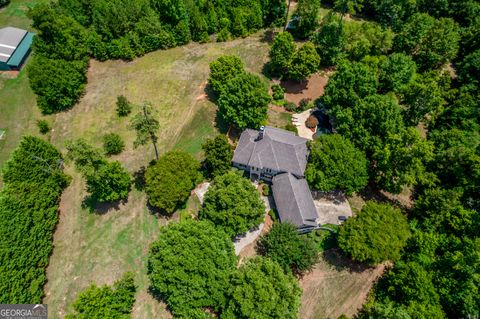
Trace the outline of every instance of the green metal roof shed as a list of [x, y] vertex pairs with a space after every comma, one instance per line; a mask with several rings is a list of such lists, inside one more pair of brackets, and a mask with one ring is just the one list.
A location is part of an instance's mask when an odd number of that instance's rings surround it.
[[33, 39], [35, 33], [13, 27], [8, 27], [0, 29], [0, 70], [19, 70], [29, 53]]

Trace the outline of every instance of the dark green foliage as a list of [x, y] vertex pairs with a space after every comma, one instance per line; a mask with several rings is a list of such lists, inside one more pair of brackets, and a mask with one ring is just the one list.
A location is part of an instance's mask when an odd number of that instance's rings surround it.
[[273, 84], [271, 88], [272, 92], [272, 96], [273, 100], [279, 101], [284, 99], [285, 90], [279, 85], [277, 84]]
[[265, 214], [265, 207], [260, 197], [258, 192], [248, 179], [244, 178], [234, 171], [231, 171], [214, 179], [213, 183], [205, 195], [202, 209], [199, 214], [199, 218], [203, 220], [209, 220], [222, 229], [231, 237], [241, 234], [258, 225], [262, 222]]
[[358, 23], [354, 22], [344, 23], [343, 33], [345, 38], [343, 50], [349, 59], [358, 61], [369, 55], [378, 55], [385, 54], [392, 48], [394, 35], [393, 32], [389, 29], [382, 28], [379, 24], [371, 22]]
[[218, 101], [219, 111], [224, 120], [242, 130], [246, 128], [259, 128], [265, 122], [267, 115], [268, 104], [271, 100], [267, 86], [257, 75], [246, 73], [242, 73], [227, 81], [222, 89]]
[[114, 202], [120, 200], [126, 199], [130, 190], [131, 184], [131, 178], [129, 174], [121, 165], [118, 161], [113, 161], [115, 162], [106, 163], [96, 170], [94, 174], [86, 176], [87, 189], [93, 199], [99, 202]]
[[37, 54], [33, 58], [28, 67], [28, 71], [31, 89], [37, 94], [37, 103], [39, 107], [44, 114], [50, 114], [65, 110], [72, 106], [78, 99], [84, 90], [86, 78], [85, 71], [88, 64], [84, 61], [68, 61], [64, 60], [47, 58]]
[[51, 131], [51, 127], [48, 121], [46, 120], [37, 120], [37, 125], [41, 134], [46, 134]]
[[172, 223], [162, 228], [158, 237], [151, 245], [148, 260], [148, 274], [152, 290], [155, 295], [165, 301], [174, 315], [179, 317], [192, 318], [192, 314], [196, 312], [198, 319], [206, 315], [201, 316], [204, 308], [209, 308], [217, 311], [223, 308], [227, 301], [224, 293], [228, 287], [229, 274], [235, 269], [237, 260], [231, 240], [221, 229], [214, 227], [211, 223], [203, 221], [199, 222], [190, 220], [182, 223]]
[[293, 133], [298, 134], [298, 130], [297, 125], [296, 127], [293, 123], [289, 123], [282, 128], [288, 131], [295, 132]]
[[345, 37], [343, 29], [337, 16], [333, 14], [328, 14], [323, 19], [319, 31], [312, 36], [312, 41], [316, 47], [317, 51], [320, 55], [322, 64], [328, 66], [336, 65], [345, 55], [344, 53]]
[[338, 247], [337, 237], [337, 233], [339, 226], [331, 224], [322, 225], [322, 226], [331, 230], [321, 229], [317, 229], [312, 231], [306, 235], [314, 242], [315, 248], [318, 253], [334, 248]]
[[380, 87], [383, 91], [387, 92], [389, 91], [400, 92], [402, 88], [407, 87], [413, 80], [416, 73], [416, 65], [410, 56], [406, 55], [402, 53], [394, 53], [383, 60], [380, 64], [380, 78], [379, 76]]
[[227, 172], [231, 167], [231, 162], [233, 155], [233, 147], [229, 143], [228, 139], [226, 135], [218, 135], [213, 139], [209, 139], [201, 146], [205, 154], [205, 158], [204, 162], [209, 175], [215, 177], [223, 174]]
[[296, 280], [292, 275], [284, 274], [281, 268], [277, 263], [266, 258], [257, 257], [257, 258], [250, 260], [235, 272], [231, 280], [231, 287], [227, 292], [229, 300], [226, 307], [220, 318], [225, 319], [269, 318], [282, 319], [292, 319], [297, 318], [297, 314], [300, 304], [300, 299], [301, 291]]
[[181, 152], [168, 152], [162, 156], [152, 165], [148, 167], [145, 174], [146, 184], [145, 190], [148, 196], [149, 204], [161, 210], [165, 213], [171, 215], [179, 205], [183, 204], [188, 198], [191, 191], [192, 191], [199, 180], [200, 176], [199, 170], [200, 164], [197, 160], [187, 153]]
[[264, 20], [266, 26], [272, 25], [273, 26], [281, 26], [285, 24], [287, 5], [286, 1], [280, 0], [262, 0], [263, 11], [265, 16]]
[[348, 219], [340, 229], [339, 234], [338, 241], [340, 248], [351, 256], [355, 260], [371, 264], [377, 264], [387, 260], [394, 261], [399, 259], [409, 237], [410, 233], [406, 217], [401, 211], [387, 204], [382, 204], [374, 202], [368, 202], [357, 216]]
[[101, 287], [99, 287], [94, 284], [80, 293], [73, 305], [74, 313], [66, 316], [66, 319], [77, 319], [100, 318], [110, 319], [119, 318], [126, 318], [130, 317], [135, 301], [136, 286], [135, 285], [133, 273], [125, 273], [122, 278], [115, 282], [112, 288], [106, 285]]
[[324, 191], [330, 191], [339, 189], [344, 190], [347, 194], [351, 194], [364, 188], [368, 182], [368, 176], [367, 169], [368, 163], [364, 153], [356, 148], [351, 142], [345, 139], [340, 135], [336, 134], [328, 135], [324, 134], [310, 144], [310, 151], [309, 160], [305, 174], [307, 181], [312, 188]]
[[300, 38], [306, 38], [311, 35], [318, 25], [318, 15], [320, 8], [320, 0], [299, 0], [295, 11], [293, 17], [293, 31], [296, 36]]
[[124, 150], [125, 146], [125, 144], [119, 135], [115, 133], [110, 133], [103, 136], [103, 148], [106, 154], [108, 155], [112, 155], [119, 154]]
[[117, 96], [116, 109], [117, 115], [120, 117], [126, 116], [130, 114], [132, 109], [132, 104], [128, 101], [126, 97], [122, 95], [118, 95], [120, 96]]
[[232, 79], [238, 75], [245, 73], [244, 69], [244, 65], [240, 58], [236, 56], [230, 55], [225, 55], [220, 57], [216, 60], [210, 63], [210, 74], [208, 82], [211, 87], [213, 92], [218, 95], [221, 93], [222, 89], [228, 81]]
[[0, 303], [40, 303], [43, 296], [43, 286], [47, 281], [45, 272], [52, 249], [53, 233], [58, 221], [58, 206], [61, 193], [63, 189], [67, 184], [67, 177], [63, 174], [61, 165], [62, 157], [59, 151], [50, 144], [38, 138], [27, 136], [21, 140], [19, 147], [11, 154], [9, 161], [3, 167], [3, 179], [4, 185], [0, 193], [0, 261], [0, 288], [2, 292], [0, 296]]
[[342, 63], [335, 74], [330, 79], [325, 89], [325, 93], [321, 100], [321, 102], [329, 109], [340, 108], [345, 108], [353, 106], [358, 103], [359, 100], [377, 92], [378, 82], [378, 78], [377, 71], [373, 68], [363, 63], [353, 62], [349, 63]]
[[313, 240], [305, 235], [300, 235], [296, 226], [289, 223], [275, 223], [270, 231], [264, 236], [260, 238], [257, 248], [262, 255], [275, 261], [283, 268], [285, 272], [293, 271], [294, 274], [301, 274], [311, 269], [317, 261], [317, 252]]
[[308, 77], [314, 73], [319, 69], [320, 65], [320, 57], [316, 51], [314, 46], [311, 42], [307, 42], [296, 51], [293, 55], [289, 69], [288, 77], [295, 80], [302, 80]]
[[458, 71], [459, 81], [463, 83], [467, 83], [475, 87], [477, 87], [477, 91], [480, 92], [478, 88], [480, 85], [480, 49], [478, 49], [465, 57], [465, 59], [460, 63]]
[[389, 135], [384, 144], [375, 146], [372, 160], [375, 164], [374, 173], [377, 184], [380, 188], [389, 192], [396, 194], [400, 193], [405, 186], [425, 185], [432, 185], [436, 179], [435, 175], [427, 171], [426, 166], [434, 158], [433, 147], [433, 143], [422, 138], [419, 132], [414, 128], [411, 127], [398, 133]]
[[270, 66], [273, 72], [278, 75], [283, 75], [287, 73], [289, 69], [292, 58], [296, 50], [296, 45], [293, 39], [293, 36], [288, 32], [282, 32], [276, 35], [271, 46], [269, 54], [270, 60]]
[[459, 47], [459, 42], [460, 38], [458, 25], [451, 19], [447, 18], [435, 19], [427, 14], [422, 14], [418, 13], [411, 16], [403, 26], [401, 31], [395, 38], [395, 46], [397, 50], [411, 54], [421, 69], [437, 68], [456, 57]]
[[0, 8], [3, 7], [7, 6], [10, 2], [10, 0], [0, 0]]
[[384, 25], [392, 27], [396, 31], [400, 30], [404, 21], [410, 17], [417, 9], [416, 5], [416, 1], [402, 0], [374, 0], [371, 5], [376, 15], [377, 20]]

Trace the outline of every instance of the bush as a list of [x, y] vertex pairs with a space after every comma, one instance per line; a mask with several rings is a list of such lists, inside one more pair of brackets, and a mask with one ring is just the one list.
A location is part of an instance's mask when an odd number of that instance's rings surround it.
[[277, 84], [273, 84], [271, 88], [272, 92], [272, 96], [273, 100], [278, 101], [283, 100], [285, 92], [285, 89], [279, 85]]
[[132, 104], [128, 101], [126, 97], [122, 95], [119, 95], [117, 98], [116, 107], [116, 111], [118, 116], [121, 117], [126, 116], [130, 114], [132, 109]]
[[146, 186], [145, 190], [148, 196], [149, 204], [169, 215], [173, 214], [177, 207], [185, 202], [201, 177], [199, 172], [200, 164], [197, 160], [187, 153], [181, 152], [168, 152], [162, 156], [152, 165], [147, 168], [145, 175]]
[[47, 280], [45, 272], [52, 249], [53, 234], [58, 220], [58, 210], [59, 198], [63, 189], [67, 184], [67, 178], [63, 173], [60, 165], [62, 158], [61, 153], [49, 143], [34, 137], [27, 136], [22, 138], [19, 146], [13, 152], [3, 169], [3, 179], [4, 185], [0, 193], [0, 291], [0, 303], [6, 304], [13, 303], [40, 303], [44, 294], [43, 287]]
[[288, 124], [284, 126], [284, 128], [285, 130], [293, 132], [298, 135], [298, 130], [297, 126], [296, 126], [292, 123], [288, 123]]
[[265, 212], [265, 207], [255, 187], [251, 184], [249, 180], [241, 176], [233, 171], [231, 171], [223, 175], [216, 177], [205, 195], [204, 200], [203, 207], [199, 214], [200, 220], [208, 220], [224, 230], [231, 237], [241, 234], [249, 230], [254, 226], [259, 225], [263, 220]]
[[284, 105], [285, 109], [290, 112], [296, 112], [298, 109], [297, 105], [295, 103], [291, 102], [286, 102]]
[[394, 261], [398, 260], [410, 234], [409, 227], [406, 216], [399, 210], [387, 204], [382, 204], [370, 201], [366, 204], [357, 216], [348, 219], [340, 229], [338, 240], [339, 246], [343, 251], [347, 253], [355, 260], [372, 264], [377, 264], [387, 260]]
[[237, 260], [231, 240], [221, 229], [214, 227], [210, 222], [189, 220], [181, 223], [171, 223], [161, 229], [158, 238], [151, 244], [148, 259], [148, 275], [153, 293], [165, 301], [175, 317], [192, 318], [191, 314], [196, 312], [195, 318], [201, 318], [198, 313], [205, 315], [202, 309], [209, 308], [217, 311], [224, 308], [226, 303], [225, 292], [229, 285], [228, 281], [231, 273], [235, 268]]
[[311, 99], [309, 98], [304, 98], [300, 101], [299, 105], [299, 109], [302, 111], [306, 111], [305, 110], [313, 108], [313, 104]]
[[312, 115], [310, 115], [307, 119], [305, 123], [306, 126], [311, 129], [316, 128], [318, 126], [319, 122], [316, 116]]
[[123, 318], [129, 317], [135, 302], [136, 287], [134, 281], [133, 273], [125, 273], [122, 278], [114, 283], [113, 287], [107, 286], [99, 287], [94, 284], [79, 294], [76, 300], [73, 304], [74, 313], [66, 316], [66, 319], [102, 318]]
[[317, 260], [317, 251], [313, 240], [309, 236], [299, 234], [297, 227], [292, 224], [283, 222], [281, 223], [275, 223], [269, 233], [268, 233], [260, 238], [257, 248], [261, 254], [275, 261], [287, 272], [293, 271], [296, 274], [300, 274], [311, 269]]
[[267, 184], [263, 184], [262, 188], [262, 192], [263, 196], [269, 196], [271, 194], [271, 190], [269, 185]]
[[51, 129], [49, 122], [46, 120], [38, 120], [37, 123], [37, 125], [41, 134], [47, 134]]
[[227, 295], [229, 299], [226, 307], [224, 311], [221, 315], [221, 319], [254, 318], [292, 319], [296, 318], [300, 304], [301, 290], [298, 285], [296, 278], [289, 274], [285, 274], [277, 263], [267, 258], [258, 257], [249, 260], [234, 273], [231, 280], [231, 286], [228, 290]]
[[119, 154], [124, 150], [125, 146], [125, 144], [119, 135], [114, 133], [110, 133], [103, 136], [103, 148], [106, 154], [109, 155], [114, 155]]

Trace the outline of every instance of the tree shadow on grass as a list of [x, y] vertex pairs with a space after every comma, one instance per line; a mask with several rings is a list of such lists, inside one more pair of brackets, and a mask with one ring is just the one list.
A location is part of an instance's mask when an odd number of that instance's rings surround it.
[[271, 44], [273, 41], [275, 37], [279, 32], [277, 32], [273, 29], [267, 29], [262, 35], [261, 39], [259, 40], [263, 43], [267, 43]]
[[371, 182], [361, 191], [357, 194], [365, 201], [375, 201], [381, 203], [390, 204], [403, 210], [408, 210], [408, 208], [398, 200], [391, 198], [386, 195], [380, 190], [376, 184]]
[[145, 166], [141, 166], [137, 171], [133, 173], [133, 185], [135, 189], [139, 191], [143, 191], [145, 188], [146, 183], [145, 178], [146, 167]]
[[86, 196], [82, 202], [82, 207], [83, 209], [87, 209], [92, 213], [100, 215], [103, 215], [111, 211], [116, 211], [120, 210], [121, 206], [126, 204], [127, 202], [128, 204], [128, 198], [126, 199], [120, 200], [113, 202], [99, 202], [94, 198], [90, 196]]
[[325, 261], [332, 266], [338, 271], [347, 270], [354, 273], [360, 273], [373, 268], [372, 266], [362, 263], [354, 261], [343, 253], [339, 248], [335, 248], [324, 251], [322, 256]]

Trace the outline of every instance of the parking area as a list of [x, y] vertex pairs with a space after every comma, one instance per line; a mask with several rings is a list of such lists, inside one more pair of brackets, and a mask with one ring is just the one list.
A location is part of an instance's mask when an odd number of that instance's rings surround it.
[[313, 197], [315, 206], [317, 210], [318, 217], [318, 221], [320, 225], [331, 224], [338, 224], [342, 223], [342, 219], [348, 218], [352, 216], [352, 210], [345, 195], [342, 192], [336, 191], [334, 192], [312, 192]]

